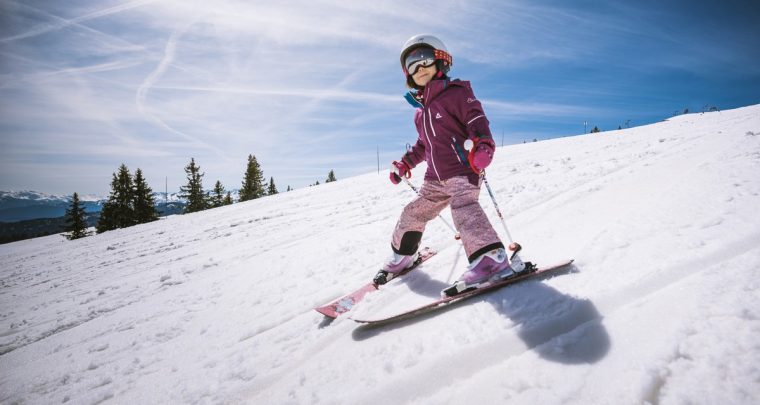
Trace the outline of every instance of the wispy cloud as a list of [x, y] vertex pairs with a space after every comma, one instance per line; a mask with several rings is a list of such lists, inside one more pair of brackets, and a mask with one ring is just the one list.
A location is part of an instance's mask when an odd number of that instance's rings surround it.
[[211, 143], [205, 142], [187, 133], [174, 128], [161, 119], [158, 114], [146, 105], [149, 92], [156, 82], [160, 80], [168, 68], [173, 62], [175, 58], [177, 44], [187, 30], [191, 28], [194, 22], [190, 22], [185, 26], [173, 31], [166, 44], [163, 58], [159, 62], [155, 69], [149, 74], [137, 89], [135, 102], [138, 112], [148, 120], [167, 132], [177, 135], [189, 142], [194, 147], [207, 149], [215, 152], [218, 157], [229, 161], [230, 159], [224, 151]]
[[485, 110], [490, 114], [509, 116], [516, 116], [523, 117], [527, 116], [540, 117], [583, 116], [593, 111], [598, 111], [598, 108], [561, 104], [526, 102], [511, 102], [483, 99], [481, 101]]
[[[754, 53], [747, 51], [749, 42], [732, 37], [738, 45], [714, 52], [720, 40], [677, 46], [696, 28], [678, 29], [661, 24], [674, 16], [674, 10], [605, 3], [593, 7], [544, 1], [358, 1], [328, 0], [271, 2], [231, 0], [92, 1], [82, 0], [34, 3], [0, 0], [3, 22], [0, 29], [0, 187], [28, 188], [43, 181], [31, 162], [59, 156], [61, 170], [87, 160], [87, 169], [105, 172], [106, 181], [76, 180], [52, 192], [105, 192], [111, 172], [122, 162], [143, 169], [150, 182], [167, 177], [174, 186], [184, 181], [183, 166], [194, 156], [212, 181], [218, 179], [232, 187], [239, 185], [247, 154], [254, 153], [278, 184], [305, 185], [324, 176], [325, 167], [334, 166], [341, 178], [373, 166], [378, 145], [384, 154], [395, 154], [416, 137], [411, 120], [413, 112], [401, 97], [406, 88], [398, 64], [399, 45], [414, 33], [432, 32], [444, 39], [454, 55], [454, 76], [472, 80], [494, 127], [520, 135], [533, 130], [567, 134], [566, 121], [576, 125], [581, 117], [617, 117], [622, 113], [613, 106], [618, 99], [666, 98], [661, 94], [643, 94], [640, 84], [664, 66], [692, 66], [690, 71], [709, 76], [716, 66], [737, 65], [736, 74]], [[618, 70], [636, 78], [621, 79]]]
[[4, 1], [6, 7], [22, 7], [30, 9], [36, 12], [44, 13], [51, 21], [41, 22], [31, 29], [11, 36], [0, 38], [0, 42], [10, 42], [28, 38], [59, 30], [71, 26], [76, 26], [81, 27], [81, 23], [91, 20], [133, 9], [159, 0], [139, 0], [125, 3], [115, 6], [97, 10], [74, 18], [68, 19], [62, 18], [57, 16], [15, 1]]
[[268, 96], [275, 96], [292, 97], [300, 99], [335, 100], [356, 101], [368, 103], [398, 104], [400, 97], [398, 94], [385, 94], [362, 91], [328, 89], [282, 88], [261, 88], [239, 87], [212, 87], [190, 86], [154, 86], [155, 89], [162, 90], [169, 90], [193, 92], [203, 92]]

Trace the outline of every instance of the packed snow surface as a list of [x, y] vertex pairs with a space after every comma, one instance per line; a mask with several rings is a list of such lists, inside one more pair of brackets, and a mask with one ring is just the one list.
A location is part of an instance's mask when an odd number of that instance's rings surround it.
[[[546, 265], [565, 258], [576, 259], [573, 270], [542, 281], [531, 281], [486, 294], [434, 314], [378, 328], [362, 327], [345, 315], [330, 323], [312, 309], [368, 282], [389, 253], [390, 235], [403, 206], [414, 197], [409, 187], [389, 184], [386, 174], [370, 174], [191, 215], [176, 216], [148, 224], [73, 241], [54, 236], [0, 246], [0, 403], [80, 403], [433, 404], [683, 404], [760, 404], [760, 105], [728, 111], [683, 115], [654, 125], [499, 148], [487, 175], [513, 237], [525, 247], [525, 258]], [[466, 269], [466, 255], [445, 224], [437, 219], [430, 222], [422, 242], [440, 252], [405, 279], [393, 281], [357, 307], [354, 316], [374, 317], [426, 302]], [[506, 238], [484, 186], [480, 200], [496, 229]], [[412, 178], [419, 186], [425, 167], [418, 167]]]

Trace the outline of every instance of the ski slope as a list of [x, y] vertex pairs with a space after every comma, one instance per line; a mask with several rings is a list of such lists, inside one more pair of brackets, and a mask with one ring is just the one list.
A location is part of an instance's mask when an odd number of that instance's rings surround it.
[[[0, 403], [54, 404], [141, 403], [368, 404], [683, 404], [757, 404], [760, 397], [760, 105], [727, 111], [685, 115], [647, 126], [500, 148], [487, 174], [513, 237], [525, 247], [525, 258], [545, 265], [567, 257], [576, 259], [573, 271], [541, 282], [527, 282], [467, 301], [448, 310], [376, 329], [361, 327], [344, 315], [330, 324], [312, 309], [367, 282], [389, 253], [390, 235], [400, 211], [414, 195], [405, 185], [391, 186], [385, 174], [371, 174], [72, 241], [53, 236], [0, 246]], [[467, 263], [463, 249], [440, 219], [430, 223], [422, 242], [440, 252], [404, 280], [395, 280], [356, 308], [356, 314], [379, 315], [429, 300], [464, 271]], [[484, 187], [480, 200], [498, 232], [504, 233]], [[425, 167], [417, 167], [412, 180], [419, 186]]]

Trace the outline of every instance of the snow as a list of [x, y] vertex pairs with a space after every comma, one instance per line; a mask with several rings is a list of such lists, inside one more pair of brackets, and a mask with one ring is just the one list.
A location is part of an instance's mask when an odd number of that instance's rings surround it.
[[[649, 126], [500, 148], [487, 174], [513, 237], [524, 245], [526, 258], [544, 264], [575, 257], [574, 271], [542, 281], [527, 282], [467, 301], [450, 309], [379, 328], [363, 328], [344, 315], [331, 323], [311, 309], [366, 283], [389, 252], [389, 237], [402, 207], [413, 197], [411, 190], [374, 173], [195, 214], [169, 217], [156, 222], [73, 241], [54, 236], [0, 245], [0, 403], [200, 403], [341, 404], [576, 403], [655, 404], [710, 403], [752, 404], [760, 402], [760, 214], [760, 105], [728, 111], [685, 115]], [[429, 224], [423, 242], [440, 252], [405, 279], [392, 282], [356, 308], [356, 315], [376, 315], [428, 301], [465, 269], [466, 257], [449, 229], [438, 219]], [[504, 233], [484, 187], [480, 200], [498, 232]], [[418, 167], [412, 180], [419, 184], [425, 167]]]

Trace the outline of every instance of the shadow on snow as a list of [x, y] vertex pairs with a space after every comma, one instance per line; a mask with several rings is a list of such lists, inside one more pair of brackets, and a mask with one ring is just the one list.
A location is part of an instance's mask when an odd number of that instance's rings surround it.
[[[457, 307], [473, 305], [479, 302], [488, 302], [504, 317], [514, 324], [518, 336], [530, 350], [534, 350], [544, 359], [567, 364], [594, 363], [603, 358], [610, 349], [610, 338], [602, 322], [603, 318], [590, 300], [576, 298], [562, 293], [536, 278], [464, 300], [456, 302], [424, 314], [392, 323], [380, 325], [363, 325], [356, 328], [352, 334], [353, 340], [362, 341], [392, 330], [418, 323], [443, 314]], [[417, 294], [437, 298], [441, 292], [448, 284], [432, 279], [425, 272], [419, 272], [414, 279], [408, 281], [411, 290]], [[557, 276], [578, 271], [576, 266], [570, 266], [565, 270], [554, 272], [552, 276]]]

